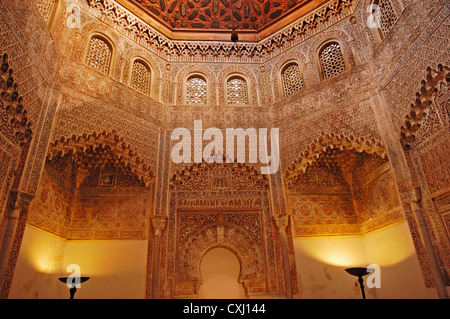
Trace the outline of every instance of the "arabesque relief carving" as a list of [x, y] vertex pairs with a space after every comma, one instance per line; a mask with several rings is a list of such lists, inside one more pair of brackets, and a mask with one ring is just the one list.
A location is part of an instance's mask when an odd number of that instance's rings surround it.
[[[283, 294], [285, 289], [281, 252], [278, 231], [273, 223], [270, 204], [268, 178], [247, 165], [234, 163], [198, 163], [185, 168], [172, 176], [171, 180], [169, 220], [166, 240], [163, 251], [167, 259], [161, 265], [163, 271], [161, 287], [166, 287], [161, 292], [164, 297], [175, 296], [195, 296], [201, 284], [201, 276], [199, 266], [202, 256], [212, 247], [226, 247], [237, 255], [241, 265], [240, 281], [248, 295]], [[298, 291], [298, 286], [294, 283], [294, 290]], [[172, 283], [168, 278], [176, 278]]]
[[447, 126], [449, 122], [449, 114], [448, 87], [450, 80], [450, 68], [445, 65], [439, 64], [436, 69], [428, 66], [426, 70], [426, 77], [421, 81], [419, 91], [417, 91], [415, 101], [410, 106], [410, 112], [406, 117], [405, 121], [401, 128], [401, 135], [400, 140], [405, 151], [410, 150], [416, 139], [420, 129], [427, 126], [433, 126], [433, 123], [427, 123], [427, 119]]
[[80, 170], [86, 174], [90, 170], [97, 167], [104, 167], [110, 164], [121, 165], [130, 169], [132, 173], [138, 176], [147, 187], [153, 182], [154, 173], [150, 167], [132, 150], [131, 145], [124, 142], [123, 138], [119, 137], [115, 131], [108, 133], [104, 132], [100, 133], [94, 132], [91, 134], [84, 134], [81, 136], [73, 136], [67, 139], [62, 137], [49, 145], [48, 158], [50, 160], [57, 155], [62, 157], [66, 154], [71, 154], [74, 158], [75, 162]]
[[332, 134], [328, 134], [316, 139], [300, 156], [286, 173], [286, 184], [293, 223], [294, 232], [296, 236], [360, 234], [403, 220], [399, 199], [394, 191], [395, 183], [384, 148], [380, 142], [356, 138], [346, 138]]
[[29, 223], [43, 229], [68, 239], [105, 239], [146, 238], [149, 224], [147, 218], [150, 201], [151, 188], [153, 184], [153, 172], [114, 131], [108, 133], [74, 136], [67, 140], [63, 138], [50, 145], [43, 175], [38, 188], [36, 199], [32, 203]]
[[385, 159], [387, 158], [387, 154], [385, 148], [380, 141], [375, 140], [375, 138], [368, 139], [362, 138], [356, 138], [352, 136], [347, 137], [342, 134], [336, 135], [334, 132], [328, 133], [323, 132], [321, 136], [315, 139], [297, 158], [288, 168], [285, 172], [286, 182], [291, 185], [296, 182], [295, 181], [299, 173], [305, 172], [308, 167], [319, 158], [322, 153], [328, 150], [334, 149], [345, 150], [353, 150], [357, 152], [365, 152], [369, 154], [375, 154]]
[[24, 101], [18, 90], [18, 85], [13, 78], [14, 72], [8, 62], [8, 55], [5, 53], [2, 58], [0, 69], [0, 105], [1, 127], [1, 133], [14, 143], [21, 146], [30, 142], [32, 135], [31, 121], [29, 121], [27, 111], [24, 107]]

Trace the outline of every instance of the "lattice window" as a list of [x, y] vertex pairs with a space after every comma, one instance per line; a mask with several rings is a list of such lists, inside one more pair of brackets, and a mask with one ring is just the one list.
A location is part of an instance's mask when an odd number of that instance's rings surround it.
[[389, 0], [380, 0], [375, 3], [373, 3], [379, 5], [379, 22], [382, 33], [384, 37], [390, 30], [393, 26], [397, 19], [395, 12], [391, 3]]
[[207, 102], [207, 85], [206, 81], [203, 77], [196, 75], [192, 75], [194, 76], [189, 77], [186, 83], [187, 88], [186, 103], [189, 104], [206, 104]]
[[282, 71], [282, 80], [284, 92], [285, 97], [288, 97], [299, 91], [303, 88], [303, 84], [302, 75], [299, 67], [297, 63], [289, 63]]
[[133, 64], [131, 78], [130, 86], [135, 89], [144, 94], [149, 94], [150, 86], [151, 72], [148, 66], [144, 63], [138, 60], [136, 60]]
[[227, 81], [227, 98], [228, 104], [244, 105], [248, 104], [248, 93], [247, 84], [246, 80], [240, 77], [236, 76], [232, 77], [230, 77]]
[[322, 69], [323, 78], [326, 79], [333, 77], [345, 71], [346, 67], [344, 57], [339, 44], [335, 42], [333, 42], [326, 45], [320, 52], [319, 56], [320, 62]]
[[91, 38], [86, 58], [86, 64], [108, 75], [111, 62], [112, 54], [112, 49], [108, 42], [99, 37], [95, 36]]
[[55, 6], [56, 4], [56, 0], [38, 0], [37, 2], [37, 6], [40, 13], [46, 22], [49, 23], [49, 22]]

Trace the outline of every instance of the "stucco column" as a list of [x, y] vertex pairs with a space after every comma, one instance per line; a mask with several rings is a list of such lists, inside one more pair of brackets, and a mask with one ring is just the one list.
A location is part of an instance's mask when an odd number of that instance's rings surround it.
[[9, 203], [7, 211], [7, 219], [4, 233], [1, 244], [0, 259], [0, 298], [7, 298], [8, 296], [21, 244], [25, 228], [29, 205], [34, 196], [29, 194], [13, 191], [10, 194]]
[[402, 198], [405, 203], [409, 204], [414, 215], [417, 223], [420, 234], [428, 259], [433, 276], [435, 287], [437, 291], [439, 298], [444, 299], [448, 299], [448, 295], [443, 277], [436, 254], [435, 250], [433, 246], [431, 237], [423, 215], [423, 209], [421, 203], [421, 192], [420, 187], [413, 187], [408, 190], [401, 193]]
[[287, 299], [293, 299], [292, 276], [291, 276], [289, 259], [288, 250], [288, 243], [286, 229], [288, 225], [289, 219], [289, 214], [279, 214], [274, 216], [274, 220], [276, 225], [279, 230], [282, 255], [283, 266], [286, 296]]
[[159, 288], [159, 275], [160, 271], [159, 267], [160, 263], [161, 240], [161, 236], [162, 230], [166, 227], [168, 217], [164, 215], [152, 215], [151, 219], [154, 231], [153, 253], [152, 274], [152, 286], [151, 299], [157, 299], [160, 297]]

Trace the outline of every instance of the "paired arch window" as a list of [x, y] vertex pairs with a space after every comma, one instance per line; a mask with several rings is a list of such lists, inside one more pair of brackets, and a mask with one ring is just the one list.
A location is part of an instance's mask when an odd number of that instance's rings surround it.
[[137, 58], [133, 63], [132, 67], [130, 85], [131, 87], [144, 94], [148, 95], [150, 91], [151, 71], [149, 66], [143, 61]]
[[[113, 58], [113, 47], [110, 41], [99, 35], [95, 35], [90, 38], [85, 59], [85, 63], [91, 67], [105, 74], [109, 74]], [[151, 74], [151, 68], [147, 62], [140, 58], [137, 58], [132, 62], [129, 86], [142, 93], [148, 95], [150, 94]]]
[[246, 105], [249, 103], [248, 94], [248, 90], [247, 81], [243, 77], [234, 75], [228, 78], [226, 84], [227, 100], [227, 104], [236, 105]]
[[303, 88], [303, 84], [302, 75], [298, 64], [294, 62], [291, 62], [284, 66], [281, 72], [282, 84], [283, 85], [284, 97], [288, 97], [294, 94], [299, 91]]
[[207, 104], [207, 81], [203, 76], [195, 74], [188, 77], [186, 84], [186, 104]]
[[343, 53], [340, 46], [338, 42], [330, 42], [325, 44], [319, 52], [319, 60], [321, 67], [323, 79], [327, 79], [335, 76], [340, 74], [346, 70], [346, 65]]
[[53, 13], [56, 8], [57, 4], [57, 0], [38, 0], [37, 2], [37, 6], [40, 13], [44, 19], [47, 24], [49, 24]]
[[105, 39], [99, 36], [93, 36], [90, 40], [88, 49], [86, 57], [86, 64], [92, 67], [105, 74], [108, 74], [109, 72], [112, 59], [113, 51], [111, 44]]

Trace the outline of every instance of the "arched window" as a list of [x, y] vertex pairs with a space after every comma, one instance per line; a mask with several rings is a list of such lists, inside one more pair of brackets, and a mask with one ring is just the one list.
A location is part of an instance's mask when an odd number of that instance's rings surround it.
[[191, 75], [186, 82], [186, 104], [207, 104], [207, 84], [206, 80], [203, 76], [199, 75]]
[[99, 36], [95, 35], [96, 36], [91, 37], [86, 57], [86, 64], [94, 68], [103, 73], [107, 74], [109, 73], [112, 57], [113, 52], [112, 47], [109, 42], [105, 39]]
[[151, 71], [148, 64], [141, 60], [137, 59], [133, 62], [131, 74], [130, 86], [140, 92], [147, 95], [149, 94], [150, 90]]
[[288, 97], [294, 94], [299, 91], [303, 88], [303, 84], [302, 75], [298, 64], [294, 62], [290, 62], [284, 66], [281, 72], [282, 84], [283, 85], [284, 97]]
[[227, 79], [227, 103], [234, 105], [248, 105], [248, 89], [246, 80], [240, 76], [232, 76]]
[[397, 19], [397, 17], [394, 10], [390, 0], [377, 0], [372, 3], [377, 6], [378, 6], [377, 15], [378, 22], [382, 37], [386, 36], [386, 34], [390, 31]]
[[37, 2], [37, 6], [40, 13], [44, 19], [47, 24], [49, 24], [54, 11], [56, 9], [57, 5], [57, 0], [38, 0]]
[[336, 42], [330, 42], [325, 44], [319, 52], [319, 59], [322, 71], [323, 79], [327, 79], [335, 76], [345, 71], [346, 67], [345, 61], [340, 45]]

